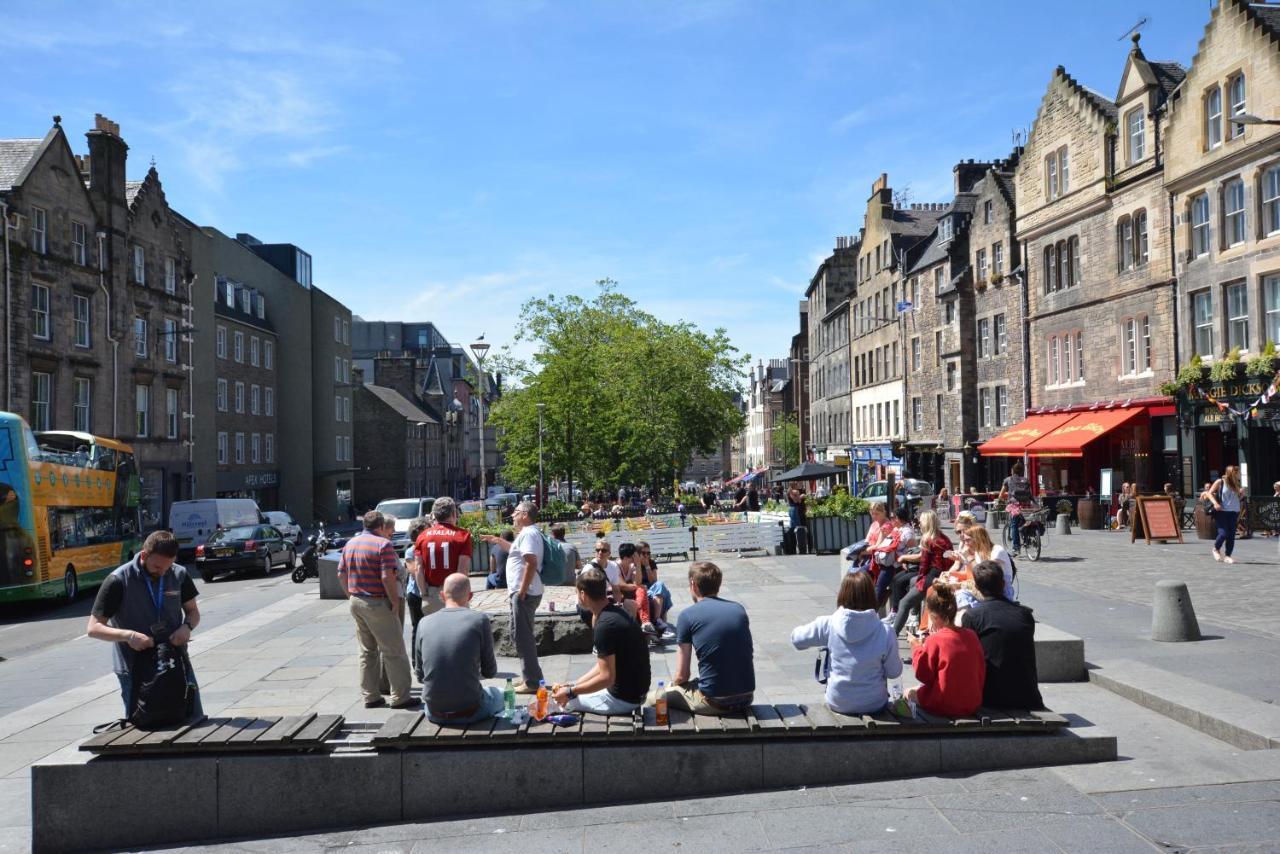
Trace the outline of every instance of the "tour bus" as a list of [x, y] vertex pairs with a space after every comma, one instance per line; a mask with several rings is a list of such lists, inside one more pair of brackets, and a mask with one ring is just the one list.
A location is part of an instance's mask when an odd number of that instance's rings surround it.
[[81, 589], [99, 585], [114, 568], [131, 559], [140, 546], [140, 484], [131, 446], [87, 433], [66, 431], [33, 432], [19, 415], [0, 411], [0, 602], [63, 596], [73, 600]]

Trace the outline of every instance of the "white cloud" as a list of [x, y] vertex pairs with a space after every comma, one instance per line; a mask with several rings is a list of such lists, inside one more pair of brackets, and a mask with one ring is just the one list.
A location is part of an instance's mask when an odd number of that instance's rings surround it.
[[870, 120], [873, 116], [872, 110], [866, 107], [861, 107], [846, 113], [836, 120], [832, 125], [832, 129], [838, 133], [843, 133], [853, 128], [863, 124]]
[[306, 168], [316, 161], [338, 155], [351, 150], [349, 145], [331, 145], [329, 146], [315, 146], [289, 152], [285, 155], [285, 159], [289, 164], [299, 168]]

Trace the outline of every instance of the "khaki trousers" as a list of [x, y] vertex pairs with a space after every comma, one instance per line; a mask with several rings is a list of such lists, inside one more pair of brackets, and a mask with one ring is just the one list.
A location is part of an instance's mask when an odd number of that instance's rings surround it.
[[411, 699], [411, 673], [403, 635], [403, 617], [383, 598], [365, 598], [352, 596], [350, 600], [350, 611], [355, 622], [359, 653], [360, 688], [365, 702], [374, 702], [382, 698], [380, 687], [380, 670], [385, 667], [390, 685], [390, 700], [392, 704], [406, 703]]

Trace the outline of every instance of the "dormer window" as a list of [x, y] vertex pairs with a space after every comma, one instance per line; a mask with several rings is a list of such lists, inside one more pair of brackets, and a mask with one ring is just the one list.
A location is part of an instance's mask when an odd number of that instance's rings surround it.
[[225, 292], [224, 295], [226, 304], [228, 308], [235, 308], [235, 285], [231, 282], [228, 281], [224, 283]]
[[948, 216], [939, 220], [938, 230], [939, 240], [945, 242], [951, 240], [954, 235], [954, 226], [952, 217]]
[[1145, 157], [1145, 116], [1143, 107], [1138, 107], [1127, 113], [1125, 123], [1128, 148], [1128, 164], [1132, 165], [1137, 163]]

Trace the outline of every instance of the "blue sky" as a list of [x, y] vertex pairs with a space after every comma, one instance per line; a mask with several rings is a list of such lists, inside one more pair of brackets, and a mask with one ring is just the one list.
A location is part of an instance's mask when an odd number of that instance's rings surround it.
[[533, 295], [594, 292], [593, 280], [607, 276], [659, 317], [727, 328], [739, 348], [757, 357], [782, 356], [797, 325], [796, 302], [837, 235], [857, 232], [872, 181], [883, 171], [915, 201], [946, 201], [954, 161], [1005, 156], [1015, 130], [1028, 128], [1056, 64], [1113, 98], [1130, 42], [1120, 37], [1142, 17], [1147, 58], [1190, 62], [1209, 15], [1207, 0], [1040, 2], [554, 2], [485, 0], [462, 3], [323, 2], [97, 3], [9, 0], [1, 5], [0, 137], [41, 136], [57, 112], [79, 152], [96, 111], [115, 119], [130, 147], [130, 177], [140, 177], [154, 156], [171, 204], [200, 223], [305, 247], [314, 255], [315, 281], [367, 319], [432, 320], [460, 344], [483, 332], [496, 344], [508, 342], [521, 302]]

